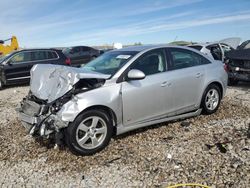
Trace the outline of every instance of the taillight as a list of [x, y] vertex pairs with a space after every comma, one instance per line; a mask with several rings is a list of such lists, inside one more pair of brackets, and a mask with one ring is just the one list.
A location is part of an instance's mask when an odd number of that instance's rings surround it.
[[0, 56], [4, 53], [0, 52]]
[[71, 65], [71, 61], [70, 58], [66, 58], [65, 63], [67, 65]]
[[225, 63], [224, 66], [224, 70], [227, 72], [229, 72], [229, 67], [227, 63]]

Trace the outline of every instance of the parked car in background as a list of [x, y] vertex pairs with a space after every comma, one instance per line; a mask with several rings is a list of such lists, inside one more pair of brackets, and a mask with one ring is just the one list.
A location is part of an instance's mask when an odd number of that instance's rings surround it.
[[74, 66], [80, 67], [81, 65], [85, 64], [94, 59], [100, 55], [100, 51], [91, 47], [85, 46], [74, 46], [76, 47], [71, 47], [63, 49], [63, 53], [71, 60], [71, 65]]
[[198, 44], [191, 45], [187, 46], [190, 47], [199, 51], [207, 55], [215, 60], [217, 60], [224, 61], [225, 57], [225, 54], [233, 49], [233, 48], [227, 45], [228, 44], [218, 43], [207, 43], [201, 44], [202, 43]]
[[17, 84], [21, 84], [28, 83], [30, 79], [30, 71], [34, 64], [53, 64], [66, 65], [70, 65], [70, 60], [63, 54], [61, 50], [53, 49], [24, 49], [26, 50], [22, 50], [16, 51], [0, 58], [0, 88], [1, 88], [6, 85]]
[[224, 39], [220, 41], [216, 42], [203, 43], [199, 43], [191, 45], [189, 45], [187, 46], [195, 49], [207, 55], [215, 60], [219, 60], [223, 62], [224, 62], [226, 54], [227, 53], [232, 50], [237, 48], [237, 47], [239, 44], [241, 39], [236, 37], [237, 38], [232, 38]]
[[250, 82], [250, 40], [244, 42], [239, 46], [238, 46], [236, 50], [233, 50], [226, 54], [226, 58], [227, 58], [226, 64], [228, 71], [229, 81], [229, 85], [235, 85], [240, 81], [245, 81]]
[[107, 145], [114, 134], [118, 135], [139, 128], [162, 122], [199, 115], [202, 111], [206, 114], [212, 114], [218, 109], [221, 100], [225, 94], [227, 85], [227, 73], [224, 69], [223, 65], [220, 61], [216, 61], [193, 49], [185, 47], [159, 45], [139, 46], [120, 49], [107, 52], [102, 55], [81, 68], [77, 68], [52, 65], [37, 65], [31, 70], [32, 74], [31, 83], [31, 91], [27, 97], [22, 101], [19, 111], [20, 119], [31, 135], [46, 138], [54, 138], [59, 145], [63, 139], [72, 152], [82, 155], [91, 155], [101, 150]]

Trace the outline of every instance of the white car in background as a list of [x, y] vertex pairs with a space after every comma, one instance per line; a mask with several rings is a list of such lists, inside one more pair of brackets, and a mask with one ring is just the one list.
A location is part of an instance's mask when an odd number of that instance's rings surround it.
[[201, 52], [206, 55], [215, 60], [219, 60], [223, 62], [225, 58], [225, 53], [232, 50], [232, 49], [236, 49], [239, 44], [240, 44], [241, 38], [237, 38], [230, 38], [224, 39], [220, 41], [216, 42], [200, 43], [195, 44], [187, 46], [193, 48]]

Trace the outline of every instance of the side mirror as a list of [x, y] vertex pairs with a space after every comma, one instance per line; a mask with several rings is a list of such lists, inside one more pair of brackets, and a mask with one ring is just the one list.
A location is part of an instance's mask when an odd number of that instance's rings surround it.
[[142, 71], [135, 69], [133, 69], [129, 71], [127, 77], [129, 80], [140, 80], [145, 78], [146, 76]]

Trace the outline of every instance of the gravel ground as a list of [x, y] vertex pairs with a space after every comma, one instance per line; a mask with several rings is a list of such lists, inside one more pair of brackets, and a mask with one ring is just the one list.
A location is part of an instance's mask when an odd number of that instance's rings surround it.
[[34, 186], [41, 187], [94, 187], [98, 186], [107, 187], [163, 187], [179, 183], [199, 183], [215, 187], [249, 187], [250, 183], [250, 85], [242, 85], [229, 88], [219, 110], [214, 115], [196, 117], [174, 122], [164, 123], [142, 129], [114, 138], [105, 150], [93, 156], [83, 157], [75, 156], [66, 149], [49, 148], [33, 140], [25, 131], [18, 120], [14, 109], [20, 101], [28, 92], [28, 87], [20, 87], [10, 88], [0, 91], [0, 187], [30, 187]]

